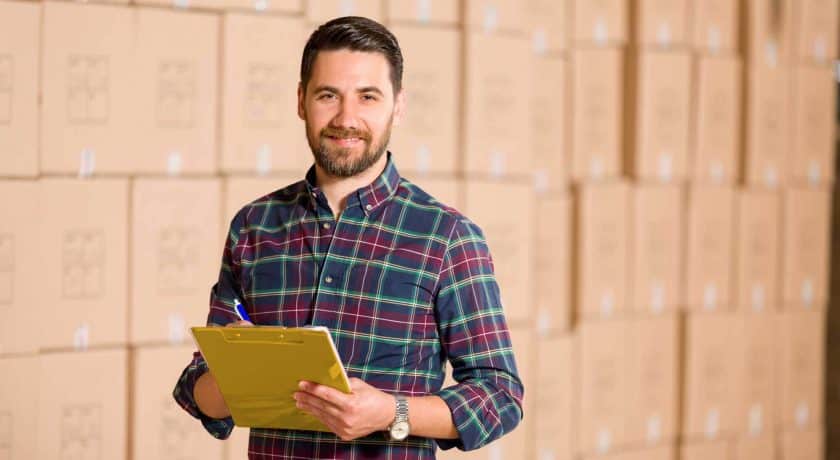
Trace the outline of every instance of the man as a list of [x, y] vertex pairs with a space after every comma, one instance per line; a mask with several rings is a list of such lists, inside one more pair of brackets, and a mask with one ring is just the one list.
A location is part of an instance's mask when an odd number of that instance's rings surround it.
[[[418, 187], [399, 176], [390, 154], [385, 154], [392, 126], [398, 123], [406, 106], [402, 86], [402, 55], [395, 37], [379, 23], [360, 17], [343, 17], [324, 24], [311, 35], [304, 49], [297, 105], [315, 161], [304, 180], [247, 204], [232, 220], [224, 251], [219, 279], [211, 291], [208, 325], [250, 325], [235, 319], [234, 300], [240, 298], [254, 324], [291, 326], [318, 325], [329, 327], [351, 382], [351, 394], [303, 381], [295, 397], [298, 407], [320, 419], [333, 433], [252, 428], [248, 456], [257, 459], [369, 458], [434, 459], [436, 444], [443, 448], [476, 449], [515, 429], [522, 416], [523, 385], [518, 377], [489, 251], [479, 228], [455, 210], [436, 201]], [[202, 356], [197, 352], [176, 385], [173, 397], [214, 436], [225, 440], [234, 426], [230, 414]], [[441, 390], [447, 359], [459, 384]]]

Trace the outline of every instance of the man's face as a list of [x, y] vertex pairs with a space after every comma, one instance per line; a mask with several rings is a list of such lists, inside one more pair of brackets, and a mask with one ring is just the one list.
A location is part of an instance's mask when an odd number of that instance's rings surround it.
[[311, 77], [304, 92], [301, 86], [298, 90], [298, 115], [305, 121], [307, 138], [317, 165], [330, 175], [338, 177], [351, 177], [364, 171], [377, 162], [386, 150], [392, 125], [398, 123], [401, 117], [404, 100], [401, 92], [394, 98], [388, 61], [381, 53], [338, 50], [319, 52], [314, 62]]

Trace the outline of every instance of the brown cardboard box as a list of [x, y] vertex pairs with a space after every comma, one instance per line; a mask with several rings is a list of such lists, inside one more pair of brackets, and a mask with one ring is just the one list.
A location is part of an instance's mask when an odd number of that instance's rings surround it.
[[571, 278], [572, 262], [571, 258], [572, 208], [572, 200], [568, 195], [540, 196], [536, 204], [536, 234], [535, 269], [536, 284], [535, 299], [537, 329], [542, 332], [559, 332], [568, 331], [571, 326]]
[[779, 379], [781, 387], [779, 404], [781, 409], [780, 414], [781, 427], [785, 429], [808, 430], [818, 429], [823, 422], [825, 394], [824, 385], [826, 321], [824, 310], [809, 312], [785, 312], [780, 315], [781, 358]]
[[[385, 15], [389, 24], [411, 22], [425, 25], [444, 26], [454, 26], [460, 24], [460, 11], [458, 2], [450, 0], [385, 0]], [[402, 47], [402, 37], [396, 34], [401, 45]]]
[[[701, 439], [712, 440], [724, 438], [737, 432], [739, 428], [741, 400], [740, 376], [742, 363], [741, 356], [742, 339], [739, 334], [741, 329], [739, 317], [732, 313], [689, 313], [686, 319], [684, 361], [682, 425], [682, 436], [687, 439]], [[718, 457], [695, 457], [705, 459]]]
[[624, 448], [630, 440], [627, 421], [632, 406], [629, 392], [630, 384], [634, 371], [633, 353], [628, 346], [631, 335], [630, 323], [626, 320], [586, 321], [579, 324], [576, 348], [576, 393], [575, 400], [576, 432], [575, 445], [578, 454], [606, 454]]
[[460, 35], [456, 29], [433, 28], [410, 25], [401, 25], [390, 28], [400, 42], [406, 64], [403, 85], [407, 100], [406, 113], [399, 126], [394, 128], [389, 146], [394, 155], [401, 172], [436, 173], [453, 174], [457, 171], [458, 134], [460, 89], [459, 65], [461, 58]]
[[756, 314], [751, 312], [743, 314], [738, 318], [742, 328], [740, 333], [743, 343], [743, 352], [739, 366], [742, 395], [738, 400], [741, 401], [739, 435], [743, 438], [772, 437], [778, 420], [777, 399], [778, 392], [777, 377], [778, 373], [777, 364], [780, 349], [778, 345], [779, 333], [777, 314], [769, 312]]
[[131, 420], [132, 458], [138, 459], [167, 458], [194, 458], [222, 460], [224, 443], [215, 439], [207, 433], [200, 421], [194, 418], [173, 401], [172, 395], [173, 387], [179, 375], [192, 356], [194, 345], [170, 347], [151, 347], [137, 348], [132, 351], [131, 372], [132, 383], [131, 401], [133, 410]]
[[789, 309], [806, 308], [823, 308], [828, 298], [828, 281], [831, 217], [831, 193], [830, 189], [796, 188], [789, 188], [784, 191], [783, 226], [782, 279], [784, 288], [782, 300], [784, 307]]
[[[466, 88], [464, 112], [464, 157], [461, 164], [466, 174], [498, 177], [507, 176], [530, 176], [532, 172], [532, 146], [530, 138], [532, 53], [528, 39], [507, 35], [496, 35], [479, 32], [465, 33]], [[498, 59], [502, 54], [506, 59]]]
[[565, 51], [568, 46], [568, 37], [570, 14], [569, 2], [564, 1], [560, 2], [553, 0], [529, 0], [520, 7], [525, 9], [527, 27], [530, 32], [532, 38], [534, 49], [538, 54], [550, 53], [554, 54]]
[[42, 99], [40, 139], [42, 173], [52, 174], [131, 173], [132, 162], [128, 156], [133, 140], [138, 138], [130, 125], [137, 100], [132, 86], [134, 25], [132, 10], [121, 6], [101, 5], [48, 1], [43, 3], [43, 42], [41, 95]]
[[573, 336], [569, 335], [540, 336], [536, 341], [537, 355], [536, 377], [529, 396], [527, 386], [525, 396], [535, 401], [533, 415], [536, 447], [535, 458], [562, 460], [571, 460], [573, 455], [572, 430], [574, 425], [573, 410], [574, 373], [572, 353], [573, 345]]
[[681, 185], [655, 185], [637, 184], [631, 189], [632, 197], [630, 203], [632, 224], [629, 277], [630, 309], [635, 311], [659, 313], [666, 310], [671, 311], [678, 309], [682, 298], [683, 241], [684, 223], [684, 195]]
[[825, 458], [825, 434], [822, 428], [809, 431], [786, 431], [781, 433], [781, 460], [821, 460]]
[[126, 143], [125, 148], [132, 164], [132, 173], [165, 173], [176, 174], [181, 172], [211, 174], [217, 172], [216, 123], [219, 109], [217, 99], [219, 28], [218, 16], [206, 13], [171, 11], [157, 9], [137, 8], [136, 13], [136, 52], [132, 75], [132, 131], [134, 142]]
[[739, 49], [739, 26], [740, 0], [704, 0], [690, 2], [692, 10], [690, 14], [691, 32], [693, 47], [698, 51], [716, 54], [720, 52], [733, 53]]
[[733, 247], [735, 223], [735, 193], [733, 188], [724, 186], [691, 185], [688, 191], [688, 221], [685, 284], [685, 299], [683, 303], [687, 309], [698, 311], [727, 310], [732, 308], [731, 288], [733, 261]]
[[680, 448], [679, 460], [732, 460], [731, 444], [727, 441], [721, 440], [715, 441], [698, 441], [681, 443]]
[[[261, 174], [277, 171], [294, 171], [301, 175], [311, 163], [311, 155], [306, 139], [304, 123], [298, 118], [296, 110], [300, 60], [306, 37], [302, 19], [276, 16], [264, 16], [230, 13], [223, 18], [222, 75], [222, 170], [226, 172], [257, 172]], [[322, 5], [328, 2], [309, 2], [308, 5]]]
[[579, 318], [596, 317], [608, 317], [627, 313], [628, 255], [630, 244], [628, 227], [630, 223], [629, 217], [630, 189], [626, 182], [620, 181], [600, 184], [584, 184], [577, 190], [573, 247], [575, 263], [573, 285], [575, 312]]
[[570, 90], [571, 106], [570, 119], [571, 131], [571, 172], [574, 180], [582, 180], [619, 177], [621, 170], [621, 155], [623, 146], [624, 78], [624, 56], [621, 48], [606, 48], [604, 49], [574, 49], [571, 54]]
[[41, 180], [41, 220], [38, 233], [41, 242], [37, 257], [54, 262], [40, 265], [38, 304], [44, 306], [46, 316], [51, 320], [41, 324], [41, 349], [84, 349], [90, 346], [110, 346], [126, 344], [127, 338], [128, 293], [127, 289], [129, 201], [129, 185], [127, 179], [98, 179], [86, 180], [52, 178]]
[[800, 0], [794, 3], [794, 35], [793, 52], [798, 55], [799, 60], [823, 64], [827, 64], [838, 57], [837, 41], [838, 37], [838, 16], [840, 4], [837, 0]]
[[0, 165], [0, 176], [31, 177], [38, 175], [38, 131], [39, 121], [38, 98], [39, 59], [41, 31], [41, 5], [37, 3], [9, 2], [4, 0], [0, 5], [0, 152], [4, 153], [5, 160]]
[[305, 17], [308, 23], [317, 25], [328, 21], [334, 18], [342, 16], [363, 16], [380, 22], [384, 18], [382, 0], [318, 0], [318, 1], [305, 1]]
[[411, 182], [419, 187], [437, 201], [443, 204], [458, 210], [463, 209], [461, 194], [462, 183], [455, 178], [435, 177], [417, 177], [416, 180], [411, 178], [406, 178]]
[[96, 458], [111, 459], [123, 458], [127, 451], [127, 432], [128, 370], [126, 349], [46, 354], [39, 355], [40, 369], [38, 381], [37, 458], [49, 459], [66, 458], [92, 459]]
[[[696, 59], [693, 110], [693, 132], [691, 138], [691, 179], [695, 182], [707, 182], [733, 184], [740, 176], [739, 159], [741, 154], [742, 118], [742, 63], [740, 57], [730, 56], [701, 56]], [[708, 0], [700, 3], [713, 3]]]
[[8, 460], [28, 460], [36, 458], [36, 446], [38, 403], [37, 386], [35, 382], [39, 382], [39, 355], [21, 355], [0, 358], [0, 386], [0, 458]]
[[522, 324], [533, 319], [533, 246], [522, 242], [532, 240], [534, 227], [534, 194], [532, 186], [528, 183], [507, 182], [505, 183], [471, 180], [465, 183], [465, 193], [464, 214], [481, 228], [485, 236], [494, 261], [495, 273], [501, 293], [502, 303], [508, 323], [514, 325]]
[[746, 437], [735, 440], [733, 444], [731, 460], [771, 460], [777, 458], [776, 440], [773, 434], [760, 437]]
[[250, 435], [250, 429], [245, 427], [235, 427], [231, 435], [224, 444], [225, 453], [224, 458], [227, 460], [247, 460]]
[[515, 0], [463, 0], [464, 16], [464, 24], [466, 28], [472, 31], [495, 32], [500, 31], [504, 32], [521, 33], [526, 29], [526, 15], [522, 3]]
[[633, 445], [655, 446], [667, 442], [674, 442], [678, 435], [678, 408], [680, 397], [679, 377], [680, 339], [679, 318], [677, 312], [653, 317], [640, 317], [630, 321], [629, 342], [627, 348], [631, 351], [629, 384], [627, 395], [629, 406], [627, 425], [627, 437]]
[[778, 67], [791, 62], [794, 22], [793, 6], [801, 0], [745, 0], [743, 8], [744, 22], [742, 33], [744, 54], [751, 65]]
[[676, 460], [676, 452], [675, 445], [664, 445], [657, 447], [648, 447], [635, 450], [627, 450], [615, 453], [603, 455], [584, 456], [582, 460]]
[[635, 111], [635, 116], [627, 117], [628, 158], [628, 171], [637, 178], [667, 182], [684, 180], [687, 174], [691, 89], [691, 56], [686, 52], [656, 51], [646, 51], [633, 54], [628, 82], [628, 109]]
[[221, 185], [219, 179], [160, 179], [146, 178], [134, 180], [132, 199], [132, 291], [130, 310], [129, 343], [133, 345], [168, 342], [174, 344], [191, 342], [189, 328], [206, 324], [209, 292], [218, 277], [220, 254], [225, 240], [220, 239]]
[[221, 221], [224, 234], [228, 235], [229, 225], [238, 211], [248, 204], [268, 194], [304, 179], [304, 175], [278, 175], [255, 177], [245, 177], [229, 176], [224, 179], [224, 193]]
[[792, 109], [792, 142], [790, 156], [791, 182], [817, 184], [830, 183], [834, 179], [835, 164], [834, 155], [836, 136], [835, 132], [836, 90], [837, 81], [832, 68], [827, 66], [799, 66], [793, 72]]
[[628, 20], [629, 14], [628, 10], [629, 4], [628, 0], [601, 0], [597, 1], [587, 0], [571, 0], [572, 16], [572, 25], [571, 38], [573, 42], [594, 42], [600, 45], [608, 43], [623, 44], [628, 41]]
[[536, 186], [538, 191], [563, 190], [567, 188], [570, 168], [567, 115], [568, 102], [567, 71], [567, 60], [546, 56], [534, 58], [533, 85], [531, 111], [531, 136], [533, 143], [533, 167]]
[[758, 188], [743, 188], [736, 192], [736, 204], [735, 281], [734, 285], [735, 293], [733, 297], [735, 310], [746, 311], [778, 310], [780, 301], [781, 247], [781, 194], [776, 191]]
[[669, 47], [673, 46], [680, 47], [687, 45], [689, 41], [689, 0], [631, 0], [631, 6], [632, 10], [630, 24], [632, 30], [631, 39], [636, 43], [643, 46], [655, 45], [662, 47]]
[[43, 262], [39, 257], [34, 257], [32, 253], [41, 244], [37, 231], [42, 209], [40, 202], [39, 183], [35, 181], [8, 181], [0, 181], [0, 194], [3, 198], [2, 211], [3, 218], [0, 222], [0, 311], [4, 312], [4, 321], [0, 322], [0, 356], [8, 354], [31, 353], [37, 351], [39, 344], [41, 327], [38, 320], [44, 317], [37, 301]]
[[752, 66], [747, 69], [746, 76], [747, 94], [745, 120], [745, 148], [743, 173], [745, 184], [775, 187], [784, 184], [787, 179], [788, 170], [787, 166], [790, 146], [790, 124], [789, 69], [782, 67], [773, 68], [757, 66]]
[[220, 10], [250, 10], [254, 12], [286, 13], [299, 14], [303, 11], [303, 0], [134, 0], [134, 4], [145, 5], [161, 5], [165, 6], [169, 5], [179, 8], [190, 8]]

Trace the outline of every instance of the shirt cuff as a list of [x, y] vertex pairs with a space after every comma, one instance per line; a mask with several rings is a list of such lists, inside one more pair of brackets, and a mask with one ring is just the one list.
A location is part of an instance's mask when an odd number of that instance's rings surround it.
[[217, 419], [209, 417], [202, 412], [195, 401], [193, 392], [196, 382], [201, 375], [208, 371], [208, 366], [197, 352], [193, 361], [183, 372], [173, 392], [173, 396], [177, 403], [187, 412], [195, 418], [199, 419], [207, 432], [217, 439], [223, 440], [228, 438], [233, 430], [234, 424], [232, 417], [227, 417], [223, 419]]

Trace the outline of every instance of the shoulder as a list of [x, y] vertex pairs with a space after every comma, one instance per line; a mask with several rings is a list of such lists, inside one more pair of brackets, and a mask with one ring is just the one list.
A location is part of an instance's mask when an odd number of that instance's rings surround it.
[[454, 207], [441, 201], [427, 192], [418, 185], [402, 177], [396, 196], [410, 205], [422, 210], [430, 216], [438, 220], [441, 233], [451, 243], [458, 239], [466, 237], [483, 239], [484, 235], [480, 227]]

